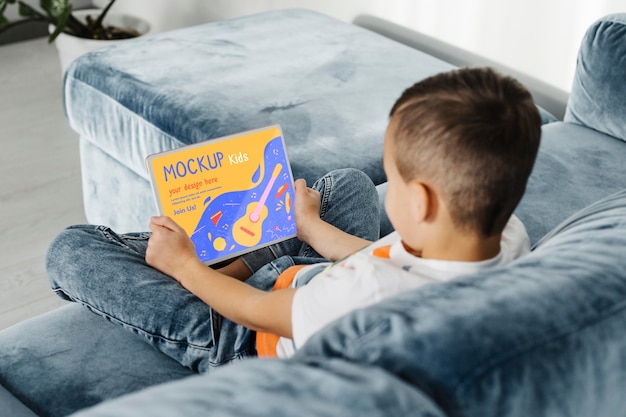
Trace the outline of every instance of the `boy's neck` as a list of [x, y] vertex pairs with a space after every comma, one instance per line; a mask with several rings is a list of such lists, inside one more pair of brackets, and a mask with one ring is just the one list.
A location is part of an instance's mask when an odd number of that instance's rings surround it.
[[471, 235], [455, 234], [428, 239], [421, 251], [414, 250], [405, 244], [405, 249], [412, 254], [427, 259], [433, 259], [463, 262], [477, 262], [492, 259], [500, 253], [501, 247], [501, 234], [496, 235], [488, 238], [482, 238]]

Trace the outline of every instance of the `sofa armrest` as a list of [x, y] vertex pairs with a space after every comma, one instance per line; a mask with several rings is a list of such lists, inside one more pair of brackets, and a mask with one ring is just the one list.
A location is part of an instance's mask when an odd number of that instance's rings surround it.
[[564, 121], [581, 125], [598, 131], [622, 140], [626, 142], [626, 130], [624, 119], [626, 112], [626, 58], [626, 13], [619, 13], [604, 17], [595, 22], [587, 31], [579, 49], [576, 71], [567, 110]]
[[468, 66], [490, 66], [505, 74], [515, 77], [528, 88], [537, 104], [560, 120], [563, 120], [569, 93], [528, 75], [489, 59], [454, 46], [429, 36], [371, 15], [359, 15], [352, 22], [356, 25], [368, 29], [389, 38], [459, 67]]
[[275, 417], [308, 416], [328, 417], [335, 416], [384, 417], [388, 416], [449, 417], [432, 400], [420, 390], [381, 369], [347, 361], [330, 359], [314, 360], [308, 362], [273, 359], [249, 360], [223, 367], [209, 373], [191, 377], [150, 388], [80, 412], [72, 417], [157, 417], [210, 416], [235, 417], [271, 416]]
[[8, 391], [4, 387], [0, 385], [0, 417], [38, 417], [31, 410], [24, 405]]
[[450, 416], [479, 417], [574, 416], [585, 417], [624, 415], [626, 403], [622, 388], [626, 385], [626, 335], [622, 330], [626, 324], [626, 259], [623, 255], [626, 238], [626, 189], [579, 211], [559, 226], [531, 253], [501, 268], [495, 268], [442, 283], [430, 284], [344, 316], [314, 335], [292, 358], [293, 362], [330, 361], [338, 359], [367, 368], [381, 369], [418, 389]]

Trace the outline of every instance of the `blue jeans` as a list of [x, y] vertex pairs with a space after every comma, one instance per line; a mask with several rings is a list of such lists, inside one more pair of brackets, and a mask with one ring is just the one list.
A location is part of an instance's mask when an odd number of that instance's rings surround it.
[[[80, 225], [67, 228], [51, 243], [47, 256], [47, 268], [52, 289], [63, 299], [78, 302], [110, 321], [121, 325], [142, 337], [156, 348], [189, 368], [201, 372], [222, 364], [256, 355], [254, 332], [224, 318], [174, 280], [145, 264], [145, 254], [149, 233], [117, 234], [105, 226]], [[331, 172], [312, 186], [321, 193], [321, 219], [351, 234], [373, 241], [379, 238], [379, 216], [378, 195], [372, 182], [364, 173], [353, 169], [344, 169]], [[292, 239], [245, 255], [241, 259], [254, 273], [246, 282], [251, 286], [267, 291], [271, 290], [278, 275], [292, 265], [325, 261], [312, 248], [296, 239]]]

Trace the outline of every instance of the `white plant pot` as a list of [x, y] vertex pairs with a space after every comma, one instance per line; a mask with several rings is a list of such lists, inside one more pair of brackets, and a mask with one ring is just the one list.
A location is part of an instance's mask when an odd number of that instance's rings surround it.
[[[118, 43], [127, 41], [129, 39], [117, 40], [96, 40], [76, 37], [62, 32], [55, 40], [55, 44], [59, 54], [62, 73], [63, 75], [74, 59], [88, 52]], [[129, 29], [133, 29], [143, 35], [149, 32], [150, 26], [148, 22], [139, 18], [122, 14], [108, 13], [104, 20], [105, 25]], [[100, 9], [85, 9], [72, 12], [76, 18], [82, 21], [86, 21], [86, 16], [90, 15], [95, 19], [101, 11]], [[55, 25], [49, 25], [49, 32], [52, 33], [55, 29]]]

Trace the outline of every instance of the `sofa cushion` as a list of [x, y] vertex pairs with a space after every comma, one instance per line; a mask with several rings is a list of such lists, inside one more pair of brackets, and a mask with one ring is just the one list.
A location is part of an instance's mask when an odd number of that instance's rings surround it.
[[[94, 314], [77, 304], [71, 304], [61, 308], [10, 327], [0, 332], [0, 384], [40, 416], [60, 417], [82, 408], [149, 386], [191, 375], [191, 371], [154, 349], [133, 333]], [[3, 404], [3, 396], [0, 389], [0, 411]]]
[[439, 284], [430, 285], [344, 317], [316, 335], [294, 356], [295, 360], [306, 363], [324, 358], [341, 358], [348, 361], [381, 367], [430, 395], [449, 416], [590, 416], [623, 415], [626, 407], [623, 389], [626, 384], [626, 278], [626, 189], [580, 211], [560, 226], [530, 254], [505, 267]]
[[621, 139], [626, 141], [626, 125], [624, 118], [626, 111], [626, 13], [621, 13], [608, 16], [599, 20], [588, 29], [580, 47], [575, 76], [564, 120], [580, 124]]
[[542, 136], [538, 156], [525, 193], [515, 212], [525, 225], [533, 244], [561, 222], [579, 210], [626, 187], [626, 145], [623, 141], [577, 124], [557, 122], [542, 126]]
[[0, 385], [0, 417], [37, 417], [32, 411], [25, 406], [18, 400], [9, 392], [4, 388]]

